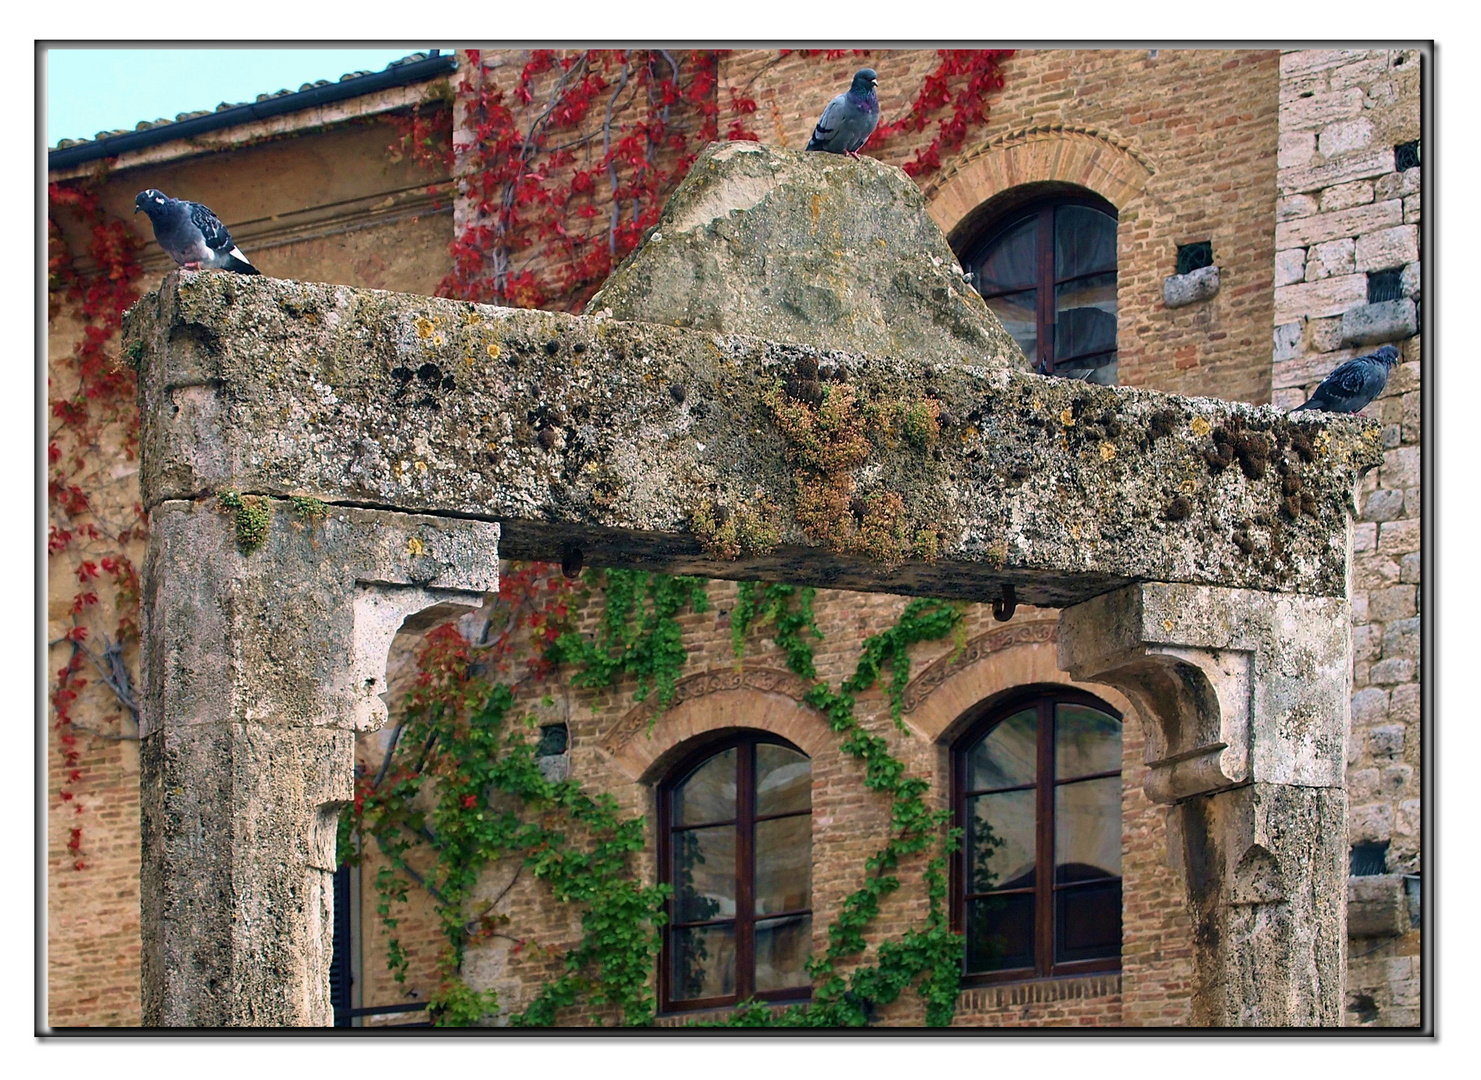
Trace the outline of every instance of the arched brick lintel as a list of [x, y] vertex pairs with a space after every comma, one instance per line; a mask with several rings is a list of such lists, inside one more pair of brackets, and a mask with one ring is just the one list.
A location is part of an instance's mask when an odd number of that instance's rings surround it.
[[938, 225], [953, 241], [975, 226], [979, 208], [1004, 192], [1031, 183], [1071, 184], [1094, 191], [1121, 211], [1140, 194], [1155, 171], [1142, 155], [1106, 132], [1058, 125], [1008, 133], [964, 154], [952, 168], [925, 191], [928, 210]]
[[1137, 716], [1130, 701], [1111, 686], [1076, 681], [1058, 668], [1056, 644], [1051, 641], [1016, 644], [989, 654], [949, 675], [913, 710], [903, 716], [907, 725], [924, 738], [934, 743], [950, 743], [961, 733], [968, 712], [983, 701], [1003, 692], [1034, 683], [1049, 683], [1075, 688], [1094, 695], [1112, 705], [1126, 718]]
[[719, 691], [683, 700], [658, 717], [650, 735], [645, 725], [627, 735], [619, 744], [609, 747], [615, 767], [634, 782], [651, 785], [662, 779], [664, 774], [688, 749], [688, 744], [700, 736], [735, 729], [765, 730], [788, 740], [813, 759], [836, 749], [836, 740], [820, 713], [785, 693], [747, 688]]

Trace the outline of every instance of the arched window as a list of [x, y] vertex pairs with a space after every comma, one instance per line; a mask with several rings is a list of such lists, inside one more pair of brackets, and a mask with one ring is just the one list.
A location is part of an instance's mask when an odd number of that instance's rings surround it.
[[811, 948], [811, 761], [797, 748], [773, 735], [748, 730], [708, 745], [679, 764], [659, 792], [661, 879], [672, 886], [660, 979], [663, 1009], [699, 1009], [727, 1005], [753, 997], [765, 1000], [795, 1000], [810, 997], [810, 980], [805, 968]]
[[1038, 371], [1110, 385], [1117, 381], [1116, 326], [1117, 215], [1113, 205], [1087, 191], [1079, 190], [1074, 194], [1058, 194], [1019, 205], [999, 214], [961, 248], [963, 267], [973, 274], [974, 285]]
[[965, 836], [956, 861], [953, 895], [956, 924], [966, 935], [965, 974], [968, 981], [993, 981], [1116, 969], [1121, 965], [1121, 716], [1111, 706], [1090, 695], [1063, 687], [1040, 685], [992, 704], [953, 747], [955, 817]]

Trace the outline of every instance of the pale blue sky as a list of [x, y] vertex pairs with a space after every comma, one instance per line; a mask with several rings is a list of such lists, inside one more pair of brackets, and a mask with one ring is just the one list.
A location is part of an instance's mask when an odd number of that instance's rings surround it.
[[94, 138], [99, 131], [133, 127], [140, 121], [175, 117], [178, 113], [213, 109], [222, 102], [239, 103], [282, 89], [297, 91], [302, 84], [322, 79], [337, 81], [341, 75], [358, 70], [381, 71], [391, 61], [432, 46], [410, 42], [404, 46], [341, 48], [183, 49], [158, 48], [106, 49], [53, 48], [45, 51], [46, 141], [52, 147], [62, 138]]

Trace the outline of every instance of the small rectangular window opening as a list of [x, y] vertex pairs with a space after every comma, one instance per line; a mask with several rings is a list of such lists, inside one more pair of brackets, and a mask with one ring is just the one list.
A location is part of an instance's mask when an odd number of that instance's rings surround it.
[[1386, 857], [1389, 846], [1389, 841], [1375, 842], [1354, 843], [1350, 850], [1350, 876], [1372, 876], [1381, 875], [1386, 872]]
[[1396, 170], [1400, 172], [1420, 166], [1420, 146], [1419, 139], [1402, 144], [1398, 144], [1394, 148]]
[[1189, 244], [1179, 245], [1177, 250], [1176, 275], [1183, 275], [1202, 268], [1213, 265], [1214, 261], [1212, 251], [1211, 241], [1202, 241]]
[[542, 725], [540, 729], [540, 737], [535, 754], [536, 758], [554, 757], [562, 755], [566, 752], [568, 744], [568, 730], [566, 724]]
[[1370, 304], [1396, 300], [1402, 297], [1401, 269], [1396, 268], [1387, 270], [1369, 272], [1367, 276], [1367, 300]]

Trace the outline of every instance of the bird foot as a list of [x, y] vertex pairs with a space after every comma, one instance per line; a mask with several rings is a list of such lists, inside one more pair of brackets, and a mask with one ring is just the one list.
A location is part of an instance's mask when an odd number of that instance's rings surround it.
[[182, 269], [191, 270], [195, 270], [197, 271], [201, 269], [201, 262], [187, 262], [180, 265]]
[[860, 160], [860, 154], [856, 151], [845, 151], [846, 155], [857, 161]]

